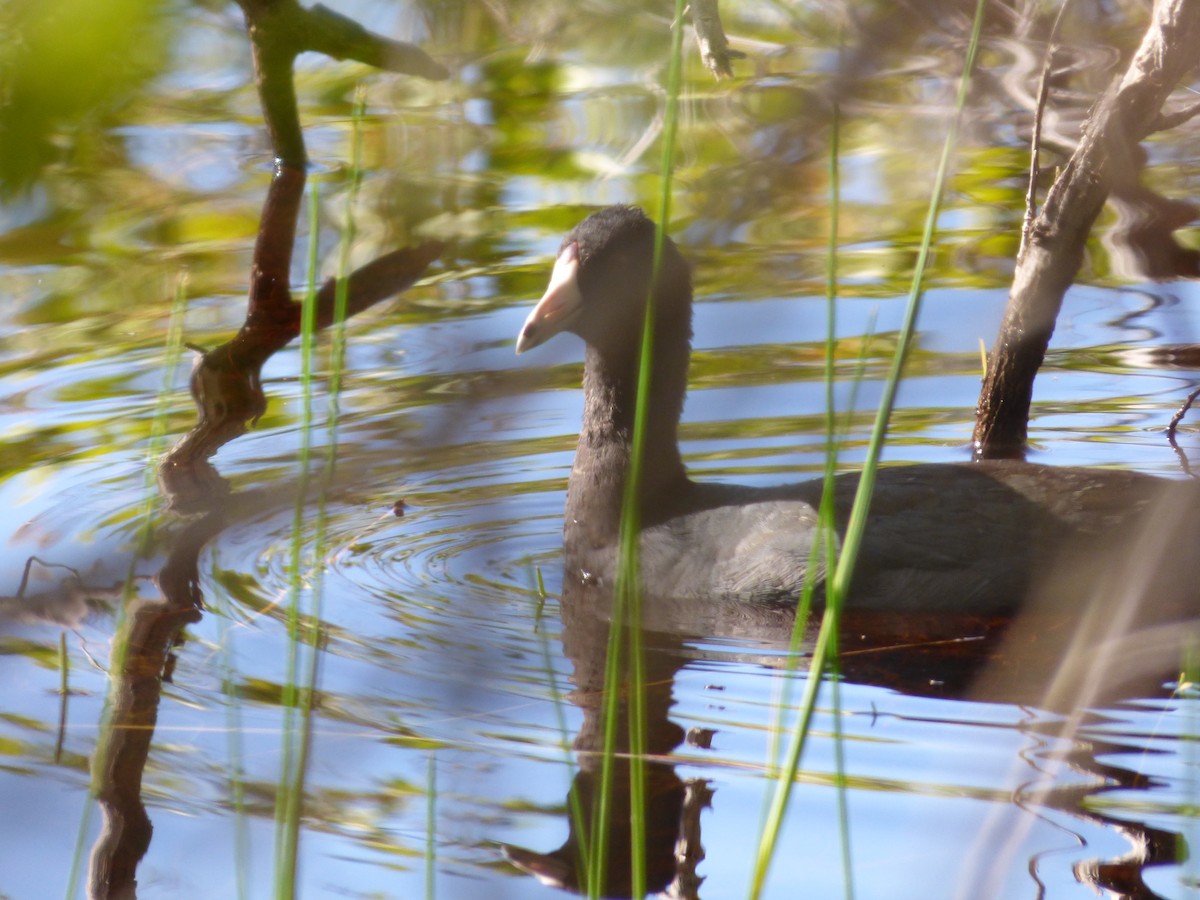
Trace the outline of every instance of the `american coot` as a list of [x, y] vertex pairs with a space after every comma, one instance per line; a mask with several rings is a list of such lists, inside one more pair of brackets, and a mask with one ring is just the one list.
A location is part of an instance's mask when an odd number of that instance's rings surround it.
[[[1130, 543], [1129, 533], [1163, 485], [1181, 485], [1137, 473], [1000, 462], [887, 466], [879, 474], [860, 560], [851, 585], [851, 601], [862, 608], [1007, 614], [1015, 610], [1040, 574], [1058, 565], [1067, 550], [1088, 562], [1068, 583], [1056, 575], [1056, 594], [1093, 588], [1101, 567], [1094, 563]], [[641, 573], [646, 594], [663, 598], [791, 599], [798, 595], [809, 558], [821, 489], [820, 481], [770, 488], [692, 482], [688, 477], [678, 449], [677, 432], [685, 395], [691, 336], [692, 292], [688, 265], [668, 238], [654, 287], [653, 354], [643, 475], [639, 493], [641, 520]], [[635, 206], [610, 206], [586, 218], [563, 240], [546, 293], [525, 321], [515, 347], [520, 354], [567, 330], [586, 341], [583, 421], [569, 482], [564, 533], [568, 576], [590, 586], [610, 584], [614, 569], [623, 487], [630, 461], [640, 338], [652, 272], [654, 224]], [[848, 474], [836, 479], [837, 519], [843, 527], [858, 479]]]

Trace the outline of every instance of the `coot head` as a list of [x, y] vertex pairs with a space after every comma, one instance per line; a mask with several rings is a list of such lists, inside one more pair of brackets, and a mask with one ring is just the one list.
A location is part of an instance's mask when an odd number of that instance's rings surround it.
[[[607, 358], [636, 355], [654, 270], [655, 225], [640, 208], [615, 204], [588, 216], [567, 235], [559, 250], [547, 291], [525, 321], [515, 347], [518, 354], [541, 344], [562, 331], [573, 332]], [[665, 237], [653, 299], [657, 333], [672, 331], [690, 336], [691, 286], [687, 264], [673, 242]]]

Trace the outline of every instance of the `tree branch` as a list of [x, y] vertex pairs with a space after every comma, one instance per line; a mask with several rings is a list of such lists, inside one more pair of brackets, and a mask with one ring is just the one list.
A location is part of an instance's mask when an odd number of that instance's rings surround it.
[[1137, 165], [1137, 143], [1157, 127], [1160, 109], [1179, 79], [1200, 60], [1200, 0], [1158, 0], [1147, 32], [1123, 79], [1102, 98], [1083, 127], [1083, 136], [1069, 162], [1054, 183], [1019, 255], [1009, 302], [989, 363], [979, 402], [973, 441], [977, 458], [1013, 457], [1024, 453], [1034, 378], [1043, 360], [1065, 292], [1071, 286], [1082, 263], [1087, 237], [1116, 179]]

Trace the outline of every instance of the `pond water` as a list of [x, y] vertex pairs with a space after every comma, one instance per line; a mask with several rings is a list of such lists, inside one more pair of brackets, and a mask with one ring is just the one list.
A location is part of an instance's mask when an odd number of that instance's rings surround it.
[[[191, 511], [155, 477], [162, 454], [196, 424], [185, 358], [176, 361], [171, 334], [213, 348], [241, 326], [255, 234], [272, 171], [239, 13], [218, 4], [123, 5], [155, 39], [86, 114], [50, 124], [43, 166], [0, 206], [0, 455], [0, 674], [7, 689], [0, 703], [0, 897], [102, 896], [96, 873], [135, 864], [138, 897], [285, 896], [286, 798], [303, 794], [295, 893], [308, 897], [541, 897], [561, 894], [524, 870], [571, 878], [569, 790], [593, 771], [582, 735], [595, 727], [591, 673], [606, 651], [596, 628], [562, 613], [562, 508], [581, 411], [581, 344], [563, 337], [518, 359], [512, 345], [566, 230], [589, 210], [618, 200], [655, 206], [668, 21], [640, 4], [399, 4], [362, 1], [335, 7], [385, 35], [419, 42], [453, 69], [449, 82], [433, 85], [307, 54], [295, 76], [319, 203], [317, 257], [323, 276], [335, 270], [350, 206], [353, 267], [426, 234], [448, 243], [416, 287], [351, 319], [335, 404], [328, 336], [319, 339], [310, 385], [295, 341], [265, 364], [266, 413], [211, 460], [231, 498], [218, 519]], [[1016, 696], [987, 702], [901, 670], [879, 679], [849, 668], [835, 698], [826, 684], [766, 887], [769, 897], [853, 895], [870, 898], [990, 897], [1193, 896], [1200, 882], [1186, 852], [1196, 832], [1198, 701], [1171, 688], [1096, 710], [1071, 723]], [[689, 42], [672, 234], [694, 265], [699, 303], [681, 449], [694, 476], [767, 486], [821, 472], [828, 117], [821, 91], [833, 66], [836, 25], [823, 8], [748, 2], [724, 11], [726, 28], [748, 54], [731, 81], [713, 82]], [[740, 632], [649, 635], [651, 783], [670, 815], [650, 865], [671, 868], [681, 834], [678, 896], [746, 897], [782, 722], [793, 722], [805, 677], [788, 671], [788, 623]], [[847, 417], [841, 464], [860, 462], [899, 321], [968, 26], [951, 15], [915, 35], [882, 11], [860, 34], [892, 34], [845, 103], [836, 400]], [[991, 343], [1004, 306], [1022, 210], [1028, 115], [1000, 89], [1042, 46], [1008, 22], [987, 38], [920, 322], [885, 457], [886, 462], [965, 461], [980, 377], [980, 341]], [[1069, 293], [1034, 400], [1034, 460], [1182, 475], [1164, 430], [1197, 374], [1153, 352], [1195, 341], [1200, 294], [1192, 282], [1157, 283], [1122, 266], [1112, 211], [1103, 216], [1080, 284]], [[1196, 138], [1167, 133], [1149, 147], [1159, 191], [1188, 197], [1199, 176]], [[1071, 25], [1072, 47], [1124, 34], [1118, 53], [1077, 55], [1100, 83], [1141, 28], [1108, 21]], [[203, 611], [165, 614], [162, 595], [181, 580], [199, 586]], [[349, 165], [356, 130], [362, 138], [362, 188], [353, 201]], [[303, 223], [292, 275], [297, 297], [305, 284]], [[1195, 458], [1200, 440], [1185, 421], [1179, 445]], [[175, 646], [154, 646], [167, 626], [183, 628]], [[311, 717], [294, 702], [314, 682]]]

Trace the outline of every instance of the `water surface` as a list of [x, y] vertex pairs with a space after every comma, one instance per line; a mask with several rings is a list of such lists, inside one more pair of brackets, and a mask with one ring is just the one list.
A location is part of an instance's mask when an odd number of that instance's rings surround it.
[[[500, 7], [356, 3], [337, 6], [379, 32], [421, 43], [455, 69], [448, 84], [434, 85], [304, 56], [296, 79], [320, 203], [319, 266], [333, 272], [347, 205], [352, 131], [362, 129], [364, 153], [354, 266], [427, 233], [450, 241], [421, 284], [349, 322], [342, 389], [331, 406], [327, 337], [307, 397], [295, 344], [271, 358], [262, 375], [270, 406], [255, 426], [212, 459], [236, 502], [210, 531], [166, 499], [153, 475], [157, 461], [195, 422], [185, 360], [173, 368], [167, 341], [174, 314], [189, 342], [212, 348], [241, 325], [254, 235], [271, 170], [239, 18], [232, 9], [180, 6], [152, 24], [167, 55], [92, 118], [57, 127], [51, 163], [0, 208], [0, 434], [0, 585], [0, 791], [6, 810], [0, 892], [13, 899], [84, 895], [114, 830], [102, 762], [142, 736], [139, 800], [154, 831], [136, 875], [140, 897], [268, 896], [281, 881], [274, 862], [293, 656], [313, 658], [288, 632], [291, 605], [320, 621], [310, 759], [304, 777], [298, 894], [314, 897], [531, 897], [556, 895], [510, 862], [513, 847], [546, 855], [568, 839], [567, 795], [581, 761], [571, 748], [586, 720], [580, 671], [598, 651], [586, 626], [561, 615], [561, 511], [580, 414], [580, 344], [563, 338], [517, 360], [512, 342], [546, 279], [562, 233], [590, 209], [614, 201], [655, 203], [666, 23], [637, 4]], [[1192, 840], [1197, 701], [1163, 691], [1090, 714], [1079, 739], [1057, 737], [1059, 718], [1032, 706], [937, 696], [939, 691], [851, 679], [823, 697], [768, 887], [768, 896], [842, 896], [848, 863], [857, 897], [1093, 897], [1146, 832]], [[695, 358], [681, 441], [694, 476], [772, 485], [821, 471], [827, 110], [832, 28], [821, 10], [748, 3], [726, 12], [726, 26], [750, 55], [731, 82], [714, 83], [690, 50], [672, 233], [696, 268]], [[948, 21], [919, 39], [899, 35], [846, 109], [836, 401], [847, 416], [842, 463], [860, 461], [898, 322], [961, 52], [962, 28]], [[1196, 287], [1120, 271], [1113, 251], [1097, 239], [1080, 286], [1070, 292], [1037, 390], [1031, 432], [1036, 460], [1181, 475], [1162, 431], [1196, 377], [1148, 352], [1195, 341]], [[984, 86], [971, 108], [921, 322], [885, 458], [889, 462], [964, 461], [980, 376], [979, 341], [991, 342], [1004, 304], [1024, 192], [1024, 113]], [[771, 775], [766, 768], [781, 704], [790, 723], [803, 676], [786, 674], [786, 629], [754, 636], [694, 635], [653, 640], [662, 727], [691, 735], [660, 762], [663, 784], [687, 788], [688, 836], [702, 842], [699, 897], [743, 897]], [[162, 598], [163, 566], [190, 548], [204, 605], [170, 653], [169, 678], [121, 668]], [[1177, 197], [1195, 193], [1194, 141], [1167, 135], [1151, 148], [1160, 188]], [[1143, 874], [1155, 896], [1187, 896], [1196, 883], [1193, 863], [1166, 858]], [[982, 62], [994, 81], [1020, 71], [1016, 37], [996, 33]], [[139, 702], [157, 712], [152, 734], [113, 728], [114, 717]], [[361, 85], [368, 112], [356, 125], [351, 107]], [[1181, 445], [1195, 456], [1195, 430], [1184, 428]], [[69, 691], [61, 702], [63, 638]]]

